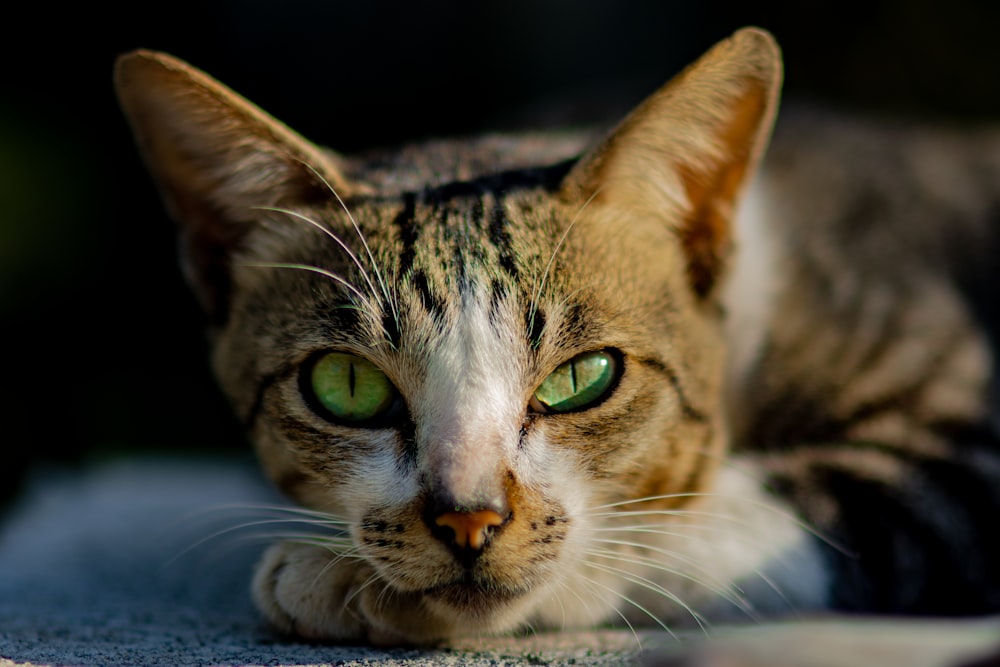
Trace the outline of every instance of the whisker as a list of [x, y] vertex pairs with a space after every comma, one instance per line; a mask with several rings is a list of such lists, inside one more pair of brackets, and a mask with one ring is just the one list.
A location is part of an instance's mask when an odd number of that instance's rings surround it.
[[669, 567], [651, 558], [641, 556], [629, 557], [612, 550], [590, 548], [589, 554], [623, 562], [642, 566], [678, 577], [704, 587], [713, 593], [742, 611], [754, 620], [758, 620], [757, 616], [749, 602], [741, 594], [739, 587], [732, 582], [727, 582], [720, 579], [711, 572], [691, 561], [673, 552], [650, 548], [653, 550], [686, 562], [706, 577], [703, 579], [686, 572]]
[[359, 549], [350, 545], [352, 547], [343, 552], [339, 552], [331, 550], [333, 557], [319, 571], [313, 580], [312, 587], [315, 588], [322, 577], [334, 567], [342, 561], [346, 559], [352, 559], [365, 560]]
[[595, 191], [578, 210], [558, 241], [544, 269], [538, 285], [533, 295], [529, 312], [528, 327], [528, 331], [534, 331], [534, 326], [535, 318], [538, 308], [541, 295], [550, 273], [556, 257], [564, 244], [570, 232], [580, 219], [582, 214], [601, 191], [603, 189], [598, 187]]
[[237, 512], [258, 514], [269, 513], [279, 515], [287, 514], [312, 518], [331, 524], [350, 526], [354, 523], [327, 512], [290, 505], [259, 503], [223, 503], [192, 511], [184, 515], [187, 518], [203, 516], [210, 514], [220, 514], [224, 512]]
[[[639, 603], [615, 589], [589, 578], [581, 574], [577, 574], [580, 578], [588, 582], [593, 586], [602, 588], [608, 591], [616, 597], [638, 609], [656, 623], [674, 639], [678, 639], [675, 633], [659, 618]], [[615, 611], [623, 620], [629, 628], [636, 640], [637, 644], [641, 651], [641, 641], [632, 625], [621, 611], [615, 607]], [[581, 561], [586, 565], [593, 565], [588, 561]]]
[[[662, 595], [684, 609], [695, 621], [706, 636], [710, 634], [705, 619], [677, 596], [652, 580], [630, 572], [624, 569], [587, 560], [583, 560], [585, 565], [619, 576], [623, 579], [651, 591]], [[648, 614], [655, 620], [676, 639], [675, 635], [655, 616], [642, 607], [636, 604], [636, 607]]]
[[[772, 505], [751, 499], [739, 498], [740, 502], [769, 512], [787, 520], [839, 552], [849, 556], [856, 556], [853, 552], [799, 516], [782, 510]], [[686, 492], [684, 493], [666, 494], [626, 500], [590, 507], [588, 511], [613, 508], [638, 503], [689, 498], [719, 498], [732, 500], [736, 497], [727, 494], [707, 492]], [[702, 449], [698, 454], [722, 463], [729, 469], [752, 480], [763, 488], [767, 486], [765, 479], [749, 470], [746, 461], [734, 460], [732, 456], [721, 455], [713, 451]], [[592, 516], [613, 516], [613, 514], [596, 514]]]
[[[648, 516], [695, 517], [715, 519], [731, 523], [741, 524], [743, 520], [737, 517], [717, 512], [698, 510], [680, 509], [676, 510], [635, 510], [587, 513], [591, 517], [605, 519]], [[763, 502], [747, 499], [737, 499], [745, 505], [765, 510], [776, 516], [784, 519], [835, 549], [849, 555], [851, 552], [813, 527], [809, 523], [790, 513]], [[675, 498], [681, 495], [691, 497], [719, 498], [733, 500], [734, 498], [725, 494], [703, 493], [691, 493], [668, 496], [643, 498], [636, 501], [625, 501], [595, 508], [600, 509], [635, 503]]]
[[309, 224], [323, 233], [335, 242], [348, 256], [358, 269], [367, 284], [372, 295], [378, 301], [378, 294], [368, 274], [363, 265], [355, 254], [343, 240], [339, 236], [326, 226], [319, 222], [307, 216], [296, 211], [279, 207], [263, 206], [258, 207], [253, 207], [254, 209], [281, 213], [301, 220]]
[[[596, 593], [596, 588], [600, 587], [610, 591], [618, 597], [622, 597], [617, 592], [592, 580], [581, 573], [577, 573], [576, 576], [589, 586], [589, 594], [596, 600], [603, 602], [602, 598]], [[642, 651], [642, 643], [634, 627], [627, 618], [616, 606], [611, 606], [612, 609], [629, 629], [635, 640], [637, 648]], [[569, 589], [583, 604], [584, 601], [571, 585]]]
[[306, 167], [311, 170], [332, 194], [348, 217], [367, 254], [386, 301], [393, 315], [397, 328], [399, 327], [399, 317], [396, 305], [390, 294], [386, 283], [379, 270], [373, 254], [355, 218], [337, 191], [322, 174], [311, 165], [303, 162]]
[[338, 542], [326, 539], [318, 539], [307, 534], [287, 533], [274, 533], [263, 533], [259, 535], [237, 536], [230, 538], [226, 543], [212, 547], [211, 551], [205, 555], [206, 559], [218, 560], [225, 557], [232, 551], [239, 549], [247, 544], [272, 544], [276, 542], [290, 543], [323, 549], [338, 556], [338, 560], [344, 557], [360, 558], [343, 553], [354, 546], [349, 542]]
[[[166, 566], [171, 565], [189, 553], [209, 542], [217, 540], [225, 536], [252, 528], [270, 525], [304, 524], [320, 528], [329, 528], [329, 525], [317, 521], [313, 519], [276, 518], [272, 519], [264, 519], [241, 523], [218, 530], [195, 541], [167, 561]], [[309, 535], [317, 539], [325, 539], [329, 542], [339, 539], [349, 539], [348, 535], [338, 529], [337, 535], [323, 536], [319, 532]], [[243, 539], [261, 539], [256, 535], [251, 536], [239, 536]], [[297, 537], [304, 533], [296, 533]]]
[[591, 528], [591, 532], [624, 533], [634, 533], [656, 535], [709, 544], [715, 543], [708, 537], [690, 534], [685, 531], [710, 533], [736, 539], [740, 543], [760, 549], [766, 552], [773, 558], [780, 560], [781, 552], [765, 541], [752, 539], [747, 534], [718, 526], [701, 523], [697, 524], [685, 523], [672, 523], [672, 527], [686, 531], [667, 530], [646, 524], [612, 527]]
[[754, 571], [755, 575], [763, 581], [781, 600], [792, 613], [797, 615], [801, 611], [798, 606], [793, 603], [785, 594], [781, 589], [781, 587], [763, 572], [755, 568]]
[[[351, 544], [349, 530], [353, 523], [325, 512], [321, 512], [288, 505], [251, 503], [226, 503], [211, 506], [184, 513], [171, 522], [174, 527], [169, 530], [169, 534], [176, 534], [178, 526], [185, 526], [193, 541], [170, 558], [162, 567], [168, 567], [191, 552], [211, 542], [216, 542], [224, 538], [231, 547], [241, 543], [270, 541], [282, 539], [304, 542], [309, 541], [326, 546]], [[308, 526], [309, 532], [269, 529], [282, 526]], [[198, 533], [209, 532], [198, 539], [194, 539]], [[232, 520], [237, 517], [251, 520]]]
[[[592, 616], [590, 611], [592, 608], [591, 604], [592, 600], [589, 602], [582, 597], [580, 593], [573, 584], [574, 582], [570, 578], [558, 578], [556, 582], [557, 589], [554, 594], [559, 603], [562, 613], [562, 622], [560, 627], [564, 629], [567, 627], [567, 616], [566, 607], [561, 596], [563, 592], [569, 592], [576, 598], [587, 611], [588, 616]], [[594, 599], [598, 596], [593, 595]]]
[[[708, 579], [715, 580], [720, 586], [738, 588], [733, 582], [720, 579], [711, 571], [707, 569], [692, 559], [674, 550], [660, 548], [651, 545], [623, 540], [596, 539], [592, 540], [597, 543], [631, 547], [659, 554], [665, 556], [690, 567], [706, 575]], [[665, 572], [695, 581], [693, 575], [666, 566], [653, 558], [636, 554], [635, 557], [641, 560], [628, 561], [638, 564], [643, 564]], [[606, 550], [606, 555], [612, 555], [622, 560], [627, 560], [624, 555], [612, 550]]]
[[348, 281], [342, 277], [328, 270], [305, 264], [273, 262], [244, 262], [240, 265], [257, 268], [267, 268], [294, 269], [307, 271], [319, 274], [331, 279], [346, 288], [351, 292], [363, 303], [367, 303], [367, 297]]
[[[559, 605], [562, 618], [560, 625], [560, 627], [566, 627], [567, 623], [567, 613], [566, 608], [561, 595], [557, 593], [553, 596]], [[566, 581], [560, 581], [560, 588], [566, 588]]]
[[663, 494], [623, 500], [611, 503], [589, 507], [588, 510], [593, 510], [610, 509], [624, 506], [634, 504], [667, 500], [672, 500], [693, 498], [709, 496], [718, 496], [723, 495], [706, 492], [682, 492], [684, 493]]
[[[344, 601], [341, 608], [346, 609], [351, 602], [362, 592], [368, 587], [380, 579], [379, 573], [375, 572], [361, 585], [356, 588]], [[382, 597], [380, 592], [379, 599]], [[387, 585], [385, 589], [389, 588]]]

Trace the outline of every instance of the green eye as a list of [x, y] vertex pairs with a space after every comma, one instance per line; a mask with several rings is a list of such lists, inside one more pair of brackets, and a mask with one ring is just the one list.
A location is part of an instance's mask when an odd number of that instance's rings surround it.
[[615, 355], [607, 351], [583, 353], [560, 366], [543, 381], [534, 394], [533, 403], [537, 401], [546, 412], [563, 413], [590, 407], [606, 396], [617, 380], [619, 363]]
[[318, 404], [338, 420], [350, 423], [360, 423], [385, 415], [396, 403], [398, 392], [383, 372], [374, 364], [360, 357], [343, 353], [327, 353], [317, 360], [303, 379], [306, 386]]

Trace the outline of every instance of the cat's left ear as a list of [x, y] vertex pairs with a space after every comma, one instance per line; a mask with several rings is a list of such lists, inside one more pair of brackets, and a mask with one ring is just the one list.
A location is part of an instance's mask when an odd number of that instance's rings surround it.
[[769, 137], [776, 112], [782, 76], [780, 50], [769, 32], [749, 27], [718, 44], [633, 111], [603, 143], [580, 160], [563, 183], [562, 195], [570, 201], [605, 203], [625, 209], [632, 214], [662, 217], [678, 234], [688, 260], [688, 273], [693, 290], [702, 298], [710, 294], [717, 281], [731, 242], [731, 221], [740, 193], [760, 158]]
[[211, 77], [168, 54], [141, 50], [122, 55], [116, 63], [115, 82], [119, 99], [134, 132], [137, 143], [171, 213], [181, 227], [183, 263], [190, 283], [213, 319], [225, 318], [230, 288], [229, 259], [243, 245], [262, 207], [289, 206], [330, 198], [330, 188], [346, 200], [359, 188], [343, 177], [334, 154], [322, 150]]

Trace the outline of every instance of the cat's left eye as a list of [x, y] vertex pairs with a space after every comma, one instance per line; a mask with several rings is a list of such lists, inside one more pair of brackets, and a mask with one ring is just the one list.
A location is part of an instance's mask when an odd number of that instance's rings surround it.
[[399, 402], [399, 393], [383, 371], [370, 361], [354, 355], [336, 352], [330, 352], [322, 355], [306, 366], [302, 379], [302, 387], [310, 403], [319, 408], [318, 412], [336, 421], [350, 425], [365, 425], [390, 414]]
[[609, 394], [616, 384], [620, 374], [621, 364], [617, 355], [610, 351], [604, 350], [581, 354], [562, 364], [546, 378], [536, 390], [531, 401], [531, 406], [535, 411], [545, 413], [565, 413], [589, 408], [599, 403]]

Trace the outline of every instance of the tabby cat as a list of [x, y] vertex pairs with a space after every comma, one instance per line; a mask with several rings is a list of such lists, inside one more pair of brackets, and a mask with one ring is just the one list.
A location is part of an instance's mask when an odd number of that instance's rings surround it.
[[419, 645], [460, 635], [588, 625], [620, 619], [672, 626], [822, 609], [959, 614], [1000, 610], [1000, 450], [988, 400], [993, 362], [987, 316], [995, 305], [1000, 179], [1000, 135], [875, 125], [803, 111], [782, 120], [763, 170], [756, 169], [771, 134], [781, 80], [780, 51], [766, 31], [745, 28], [721, 43], [655, 93], [603, 138], [558, 132], [437, 141], [352, 158], [318, 148], [201, 72], [167, 55], [139, 50], [118, 60], [115, 83], [140, 148], [181, 228], [185, 271], [210, 319], [214, 370], [254, 442], [265, 471], [325, 533], [273, 544], [257, 567], [253, 588], [256, 602], [275, 628], [309, 638]]

